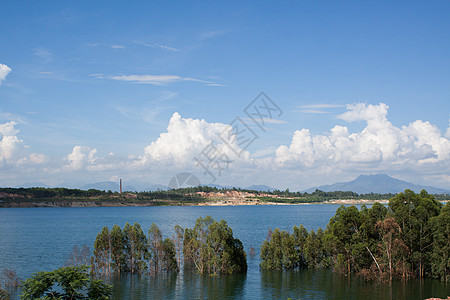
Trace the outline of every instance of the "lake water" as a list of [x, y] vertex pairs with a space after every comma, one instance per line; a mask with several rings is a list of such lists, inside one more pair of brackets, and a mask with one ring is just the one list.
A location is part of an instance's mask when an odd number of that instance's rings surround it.
[[295, 299], [422, 299], [429, 297], [445, 297], [450, 294], [450, 285], [434, 280], [407, 282], [396, 281], [391, 285], [363, 281], [357, 278], [348, 278], [327, 270], [309, 270], [282, 272], [259, 271], [259, 246], [266, 237], [268, 228], [278, 228], [291, 231], [293, 226], [302, 224], [308, 229], [325, 228], [329, 220], [334, 214], [339, 205], [305, 205], [201, 207], [134, 207], [100, 208], [24, 208], [0, 209], [0, 269], [6, 267], [16, 270], [20, 278], [25, 278], [37, 271], [55, 269], [64, 264], [74, 245], [88, 244], [91, 248], [96, 236], [103, 226], [111, 227], [115, 224], [123, 227], [126, 222], [132, 223], [139, 222], [146, 234], [152, 222], [157, 224], [165, 237], [171, 237], [174, 233], [173, 228], [176, 224], [192, 228], [197, 218], [209, 215], [217, 220], [225, 219], [233, 230], [234, 236], [242, 240], [247, 254], [250, 247], [254, 247], [257, 253], [255, 257], [248, 256], [248, 272], [244, 275], [212, 276], [202, 276], [191, 271], [144, 276], [123, 276], [119, 279], [114, 279], [114, 299], [285, 299], [289, 297]]

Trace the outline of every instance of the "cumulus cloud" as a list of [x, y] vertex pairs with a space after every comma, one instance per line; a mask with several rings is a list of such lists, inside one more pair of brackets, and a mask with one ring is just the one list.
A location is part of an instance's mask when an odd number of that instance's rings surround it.
[[97, 152], [97, 150], [87, 146], [80, 146], [76, 145], [78, 146], [74, 146], [72, 151], [67, 157], [68, 164], [64, 166], [66, 169], [75, 170], [79, 170], [87, 166], [88, 165], [92, 165], [94, 164], [96, 160], [95, 155]]
[[18, 138], [17, 134], [20, 132], [15, 128], [18, 122], [11, 121], [1, 124], [0, 125], [0, 166], [13, 165], [40, 164], [46, 161], [46, 156], [42, 154], [38, 154], [34, 153], [29, 154], [22, 140]]
[[7, 75], [11, 72], [11, 67], [10, 69], [7, 65], [3, 64], [0, 64], [0, 87], [2, 83], [2, 81], [4, 81], [5, 80]]
[[159, 138], [144, 149], [144, 155], [139, 163], [144, 164], [150, 164], [155, 163], [174, 166], [180, 168], [194, 165], [196, 158], [200, 160], [214, 157], [214, 155], [224, 154], [228, 159], [239, 160], [241, 161], [249, 158], [249, 153], [240, 148], [236, 140], [233, 136], [229, 139], [225, 138], [224, 140], [219, 137], [231, 129], [230, 125], [222, 123], [210, 123], [202, 119], [182, 118], [179, 113], [174, 113], [169, 122], [167, 131], [161, 134]]
[[295, 131], [289, 146], [283, 145], [277, 149], [275, 160], [280, 166], [293, 167], [301, 166], [308, 168], [322, 166], [344, 168], [365, 168], [370, 169], [383, 168], [400, 168], [407, 169], [432, 164], [447, 164], [450, 154], [450, 140], [446, 137], [442, 136], [438, 128], [429, 122], [418, 120], [400, 128], [395, 126], [387, 119], [388, 105], [381, 103], [377, 105], [357, 104], [347, 105], [347, 111], [337, 117], [347, 122], [364, 121], [367, 125], [362, 131], [351, 133], [347, 127], [338, 125], [334, 126], [327, 135], [313, 135], [307, 128]]

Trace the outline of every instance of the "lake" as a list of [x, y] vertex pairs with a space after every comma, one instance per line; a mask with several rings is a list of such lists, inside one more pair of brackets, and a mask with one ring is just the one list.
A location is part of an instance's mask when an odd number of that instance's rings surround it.
[[0, 209], [0, 269], [7, 267], [15, 270], [22, 279], [30, 276], [33, 272], [58, 268], [64, 264], [74, 245], [80, 246], [86, 244], [92, 248], [97, 233], [105, 226], [110, 228], [115, 224], [123, 227], [126, 222], [132, 223], [139, 222], [146, 234], [152, 223], [156, 223], [165, 237], [171, 237], [174, 233], [173, 227], [178, 224], [184, 227], [193, 227], [196, 219], [209, 215], [217, 220], [225, 219], [233, 230], [234, 236], [242, 241], [247, 253], [250, 247], [255, 248], [257, 256], [252, 257], [248, 256], [248, 272], [244, 275], [210, 276], [200, 275], [190, 271], [143, 276], [123, 276], [118, 279], [112, 279], [114, 286], [114, 299], [285, 299], [289, 298], [298, 299], [423, 299], [429, 297], [445, 297], [450, 294], [450, 285], [434, 280], [428, 280], [408, 282], [395, 281], [392, 285], [364, 281], [356, 277], [350, 278], [325, 270], [311, 270], [276, 272], [259, 271], [259, 247], [266, 236], [269, 228], [278, 228], [291, 231], [293, 226], [302, 224], [308, 229], [324, 228], [339, 206], [335, 205], [312, 204], [310, 205], [279, 205], [207, 207], [168, 206], [148, 207], [69, 208], [22, 208]]

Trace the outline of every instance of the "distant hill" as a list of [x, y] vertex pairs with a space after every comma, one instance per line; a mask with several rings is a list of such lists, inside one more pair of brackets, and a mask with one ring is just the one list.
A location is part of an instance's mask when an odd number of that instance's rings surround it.
[[427, 186], [417, 185], [391, 177], [385, 174], [378, 174], [376, 175], [361, 175], [352, 181], [346, 182], [341, 182], [329, 185], [324, 185], [308, 189], [303, 192], [311, 193], [317, 189], [328, 192], [331, 191], [351, 191], [359, 194], [372, 193], [370, 192], [383, 194], [388, 193], [397, 193], [402, 192], [406, 189], [409, 189], [417, 193], [424, 188], [428, 193], [437, 194], [445, 194], [450, 193], [450, 191], [444, 189]]
[[248, 190], [252, 190], [266, 192], [272, 192], [276, 189], [270, 187], [266, 185], [253, 185], [246, 188]]
[[[164, 190], [168, 190], [167, 186], [159, 184], [147, 184], [135, 182], [130, 182], [128, 183], [124, 182], [122, 190], [125, 191], [135, 192], [150, 191]], [[111, 181], [106, 181], [102, 182], [98, 182], [84, 185], [78, 188], [85, 190], [94, 189], [107, 191], [110, 190], [114, 192], [118, 192], [120, 187], [119, 183]]]
[[39, 187], [47, 188], [51, 187], [41, 182], [28, 182], [26, 183], [25, 183], [21, 185], [17, 186], [17, 188], [26, 188]]
[[[206, 184], [205, 186], [219, 189], [232, 189], [235, 187], [233, 186], [223, 186], [218, 184], [208, 183], [210, 184]], [[234, 188], [238, 188], [240, 187], [236, 187]]]

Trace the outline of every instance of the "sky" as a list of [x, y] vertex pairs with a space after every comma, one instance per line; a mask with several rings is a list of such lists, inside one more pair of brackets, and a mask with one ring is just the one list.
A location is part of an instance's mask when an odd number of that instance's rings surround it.
[[132, 1], [8, 1], [3, 3], [0, 16], [0, 186], [18, 186], [29, 183], [71, 187], [108, 180], [117, 181], [166, 184], [179, 173], [192, 173], [204, 184], [210, 183], [243, 187], [262, 184], [281, 189], [302, 190], [318, 185], [351, 180], [359, 175], [384, 173], [403, 180], [450, 189], [450, 1], [254, 1], [193, 1]]

